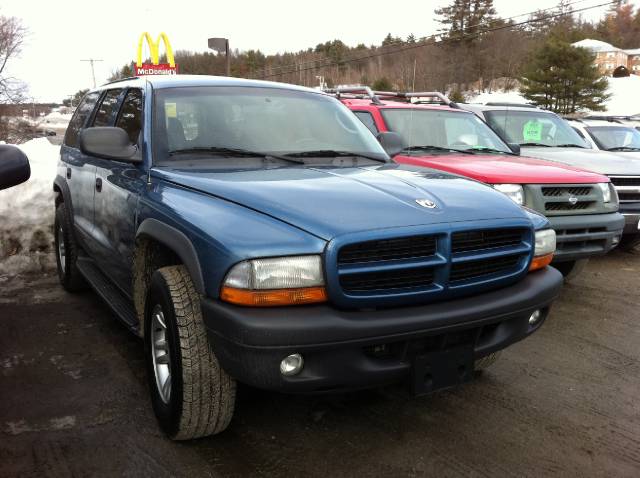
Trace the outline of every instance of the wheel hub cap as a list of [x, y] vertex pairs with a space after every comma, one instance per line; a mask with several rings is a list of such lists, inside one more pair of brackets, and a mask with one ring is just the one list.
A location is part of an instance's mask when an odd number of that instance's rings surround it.
[[169, 350], [167, 339], [167, 329], [162, 309], [160, 305], [156, 305], [153, 310], [151, 318], [152, 322], [151, 327], [151, 349], [157, 389], [161, 398], [164, 403], [168, 404], [171, 396], [171, 368]]

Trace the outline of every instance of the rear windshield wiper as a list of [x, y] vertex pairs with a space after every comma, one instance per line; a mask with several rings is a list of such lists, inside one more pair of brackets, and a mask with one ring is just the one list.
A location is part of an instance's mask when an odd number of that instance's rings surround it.
[[569, 148], [572, 147], [586, 149], [588, 148], [586, 146], [570, 143], [566, 143], [568, 144], [563, 144], [555, 145], [555, 147]]
[[303, 151], [287, 153], [282, 156], [287, 157], [298, 157], [302, 158], [311, 157], [333, 157], [331, 158], [340, 157], [360, 157], [380, 162], [387, 162], [386, 158], [382, 158], [366, 154], [356, 152], [332, 150], [313, 150], [311, 151]]
[[529, 142], [527, 143], [519, 143], [520, 146], [529, 147], [539, 147], [537, 146], [544, 147], [551, 147], [550, 145], [541, 143]]
[[636, 147], [622, 146], [618, 147], [614, 147], [605, 149], [608, 151], [640, 151], [640, 148]]
[[458, 153], [469, 154], [475, 154], [469, 150], [462, 150], [453, 148], [443, 147], [432, 145], [415, 145], [406, 148], [402, 151], [420, 150], [427, 151], [442, 151]]
[[172, 156], [182, 154], [217, 154], [230, 156], [247, 157], [252, 157], [273, 158], [297, 164], [304, 164], [304, 161], [296, 160], [289, 157], [264, 152], [252, 151], [239, 148], [215, 147], [193, 147], [189, 148], [186, 148], [169, 151], [169, 156]]

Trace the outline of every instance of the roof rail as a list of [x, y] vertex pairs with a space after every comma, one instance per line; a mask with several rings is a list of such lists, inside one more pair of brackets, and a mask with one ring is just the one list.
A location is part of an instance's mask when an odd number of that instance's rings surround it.
[[325, 93], [335, 95], [339, 100], [343, 94], [349, 94], [354, 95], [353, 97], [357, 98], [361, 98], [368, 97], [373, 104], [381, 104], [380, 100], [368, 86], [356, 86], [352, 87], [341, 87], [325, 89], [323, 90]]
[[484, 104], [486, 105], [484, 106], [491, 106], [512, 107], [535, 108], [539, 108], [537, 106], [532, 104], [526, 103], [504, 102], [488, 102]]
[[131, 77], [127, 77], [114, 80], [107, 82], [101, 85], [102, 86], [104, 86], [112, 84], [126, 81], [131, 80], [137, 79], [141, 78], [137, 76], [133, 76]]
[[593, 120], [599, 120], [617, 123], [621, 123], [625, 120], [630, 121], [634, 121], [634, 117], [630, 116], [620, 116], [600, 115], [588, 115], [582, 119]]
[[440, 92], [400, 92], [378, 91], [373, 91], [377, 96], [382, 97], [398, 98], [410, 100], [413, 98], [437, 98], [439, 102], [446, 105], [450, 105], [453, 103], [447, 96]]

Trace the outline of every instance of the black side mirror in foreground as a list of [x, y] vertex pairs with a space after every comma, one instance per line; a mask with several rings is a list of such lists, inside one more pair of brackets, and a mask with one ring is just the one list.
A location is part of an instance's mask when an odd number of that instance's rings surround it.
[[521, 149], [520, 144], [516, 143], [507, 143], [507, 145], [514, 154], [519, 155], [521, 154]]
[[31, 172], [29, 162], [27, 156], [17, 147], [9, 145], [0, 145], [0, 190], [8, 188], [22, 183], [28, 180]]
[[406, 148], [404, 141], [401, 135], [395, 132], [386, 131], [378, 133], [377, 138], [383, 148], [391, 158], [392, 158], [401, 152]]
[[111, 159], [126, 162], [137, 163], [142, 161], [141, 156], [136, 154], [137, 150], [136, 146], [130, 144], [129, 136], [123, 128], [113, 127], [92, 127], [81, 130], [79, 137], [79, 144], [81, 151], [85, 154], [107, 159]]

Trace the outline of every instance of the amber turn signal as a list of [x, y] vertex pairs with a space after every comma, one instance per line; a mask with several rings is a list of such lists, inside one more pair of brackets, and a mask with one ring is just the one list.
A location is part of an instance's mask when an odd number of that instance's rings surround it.
[[327, 301], [327, 295], [324, 287], [297, 288], [287, 289], [253, 290], [235, 288], [224, 286], [221, 291], [221, 299], [227, 302], [238, 305], [257, 307], [266, 307], [296, 305], [324, 302]]
[[547, 266], [551, 263], [554, 254], [543, 255], [542, 256], [534, 257], [529, 268], [529, 271], [533, 271], [536, 270], [541, 269]]

